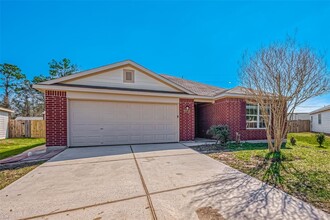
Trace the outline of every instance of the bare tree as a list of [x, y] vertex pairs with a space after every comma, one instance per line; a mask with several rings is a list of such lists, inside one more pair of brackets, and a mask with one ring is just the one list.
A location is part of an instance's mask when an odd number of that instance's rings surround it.
[[[250, 97], [250, 101], [258, 104], [265, 124], [269, 151], [272, 152], [279, 152], [288, 130], [287, 115], [293, 113], [296, 107], [311, 98], [325, 93], [330, 90], [329, 75], [324, 57], [315, 52], [308, 46], [299, 46], [293, 39], [287, 39], [285, 42], [272, 44], [259, 50], [251, 55], [244, 56], [240, 71], [242, 84], [246, 94]], [[268, 114], [269, 109], [271, 113]]]

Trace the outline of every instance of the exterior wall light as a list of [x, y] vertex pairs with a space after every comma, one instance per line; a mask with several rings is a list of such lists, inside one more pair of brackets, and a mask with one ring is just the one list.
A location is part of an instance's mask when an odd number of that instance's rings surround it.
[[187, 105], [184, 110], [185, 113], [190, 113], [190, 107], [191, 106]]

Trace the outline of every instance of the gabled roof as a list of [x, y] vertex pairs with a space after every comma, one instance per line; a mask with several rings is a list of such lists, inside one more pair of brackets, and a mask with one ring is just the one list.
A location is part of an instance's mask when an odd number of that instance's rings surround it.
[[14, 111], [6, 108], [0, 107], [0, 111], [6, 112], [13, 113]]
[[226, 91], [226, 94], [239, 95], [246, 95], [246, 91], [247, 92], [245, 88], [240, 86], [236, 86], [238, 87], [235, 87]]
[[316, 110], [315, 110], [309, 113], [311, 114], [320, 113], [318, 112], [330, 111], [330, 105], [326, 105], [328, 106], [325, 106]]
[[126, 60], [124, 61], [123, 61], [104, 66], [73, 74], [74, 75], [65, 76], [60, 78], [47, 81], [39, 83], [38, 85], [49, 85], [60, 84], [67, 81], [77, 79], [83, 77], [85, 77], [92, 74], [96, 74], [99, 72], [116, 68], [123, 66], [129, 65], [138, 69], [139, 69], [155, 78], [156, 79], [177, 89], [181, 91], [185, 92], [189, 94], [193, 94], [191, 91], [177, 84], [176, 84], [169, 80], [142, 66], [130, 60]]
[[68, 89], [76, 91], [79, 89], [85, 89], [101, 90], [105, 91], [107, 90], [116, 91], [114, 90], [132, 92], [137, 91], [141, 92], [166, 93], [171, 94], [173, 92], [169, 92], [129, 88], [125, 88], [111, 87], [82, 85], [76, 84], [75, 85], [68, 83], [74, 80], [94, 74], [98, 74], [108, 70], [114, 69], [127, 66], [130, 66], [137, 69], [167, 85], [179, 91], [174, 93], [180, 95], [197, 96], [201, 98], [210, 99], [218, 99], [229, 96], [242, 97], [248, 96], [245, 91], [243, 87], [235, 87], [231, 89], [227, 89], [209, 85], [164, 74], [158, 74], [130, 60], [126, 60], [120, 62], [76, 73], [72, 75], [59, 78], [43, 82], [32, 86], [41, 91], [47, 90], [50, 86], [51, 88], [57, 90], [64, 89]]
[[218, 87], [208, 85], [192, 81], [164, 74], [159, 74], [164, 78], [165, 78], [178, 85], [188, 90], [197, 95], [214, 97], [226, 91], [226, 89]]

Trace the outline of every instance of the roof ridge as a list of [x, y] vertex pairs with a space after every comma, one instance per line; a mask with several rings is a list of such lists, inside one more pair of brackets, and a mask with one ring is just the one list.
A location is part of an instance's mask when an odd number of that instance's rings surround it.
[[[171, 75], [167, 74], [159, 74], [160, 76], [166, 76], [182, 80], [187, 81], [194, 83], [199, 83], [197, 84], [204, 85], [210, 87], [212, 87], [220, 89], [224, 89], [226, 88], [218, 87], [219, 86], [210, 85], [208, 84], [195, 81], [189, 79], [181, 78]], [[165, 78], [167, 77], [163, 77]]]
[[[171, 80], [164, 76], [166, 76], [174, 78], [181, 79], [176, 77], [175, 77], [171, 75], [165, 74], [157, 74], [160, 76], [168, 80], [169, 80], [177, 85], [182, 86], [177, 83]], [[194, 94], [197, 94], [195, 92], [188, 88], [184, 88], [186, 89]]]
[[202, 83], [186, 79], [176, 77], [171, 75], [165, 74], [158, 74], [162, 77], [178, 85], [183, 87], [188, 90], [197, 95], [203, 95], [211, 97], [214, 97], [222, 93], [228, 89]]

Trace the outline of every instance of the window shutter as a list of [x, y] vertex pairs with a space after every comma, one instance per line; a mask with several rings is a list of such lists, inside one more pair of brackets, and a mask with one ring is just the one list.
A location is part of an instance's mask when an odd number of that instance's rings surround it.
[[240, 129], [242, 130], [246, 130], [246, 101], [243, 101], [243, 99], [240, 103], [240, 108], [241, 106], [240, 113]]

